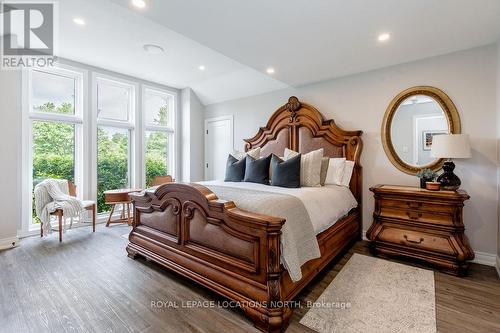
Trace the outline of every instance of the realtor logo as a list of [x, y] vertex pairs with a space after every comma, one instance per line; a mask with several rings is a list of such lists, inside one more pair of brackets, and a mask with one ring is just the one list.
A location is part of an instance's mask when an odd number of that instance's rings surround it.
[[5, 1], [1, 3], [1, 13], [3, 17], [2, 56], [1, 65], [2, 69], [13, 69], [21, 67], [41, 67], [52, 66], [54, 61], [55, 9], [56, 4], [52, 2], [35, 2], [13, 1]]

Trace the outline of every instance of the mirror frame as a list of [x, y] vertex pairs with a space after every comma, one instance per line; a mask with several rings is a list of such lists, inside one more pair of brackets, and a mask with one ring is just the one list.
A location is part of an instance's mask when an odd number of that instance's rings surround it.
[[383, 147], [386, 154], [392, 164], [401, 171], [414, 176], [420, 169], [428, 168], [436, 171], [442, 168], [445, 159], [438, 159], [428, 164], [420, 166], [411, 165], [403, 161], [397, 154], [394, 148], [391, 137], [391, 129], [394, 116], [401, 103], [408, 98], [415, 95], [424, 95], [433, 98], [441, 107], [446, 117], [450, 133], [457, 134], [461, 134], [461, 126], [460, 117], [454, 104], [447, 94], [437, 88], [429, 86], [416, 86], [407, 89], [398, 94], [390, 103], [385, 113], [382, 125], [381, 131]]

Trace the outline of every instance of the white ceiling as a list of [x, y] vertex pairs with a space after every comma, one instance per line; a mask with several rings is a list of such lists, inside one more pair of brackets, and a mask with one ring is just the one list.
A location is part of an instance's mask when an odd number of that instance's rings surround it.
[[[60, 56], [180, 88], [191, 87], [205, 104], [247, 96], [352, 74], [492, 43], [498, 40], [500, 33], [500, 0], [348, 0], [259, 0], [245, 1], [223, 0], [146, 0], [148, 6], [143, 10], [131, 8], [129, 0], [61, 0]], [[161, 54], [146, 54], [141, 47], [146, 43], [159, 44], [167, 50]], [[73, 16], [84, 17], [88, 24], [82, 28], [72, 23]], [[376, 37], [383, 32], [391, 33], [390, 41], [381, 45]], [[264, 72], [270, 65], [277, 71], [272, 77]], [[200, 64], [207, 66], [204, 72], [197, 70]]]
[[[108, 1], [98, 0], [61, 0], [59, 4], [60, 20], [58, 56], [177, 88], [192, 87], [204, 105], [229, 99], [258, 94], [287, 87], [283, 83], [257, 71], [150, 20], [133, 11]], [[143, 50], [143, 45], [148, 43], [157, 44], [165, 49], [165, 53], [155, 54], [148, 53]], [[86, 22], [85, 27], [73, 24], [73, 17], [82, 17]], [[197, 68], [203, 64], [207, 70], [201, 71]]]
[[[500, 34], [500, 0], [330, 0], [259, 0], [245, 1], [223, 0], [147, 0], [149, 8], [142, 13], [147, 17], [257, 70], [264, 72], [269, 65], [276, 69], [274, 77], [293, 86], [301, 85], [447, 53], [496, 42]], [[377, 41], [377, 35], [383, 32], [390, 32], [392, 39], [383, 45]], [[128, 0], [112, 0], [125, 5]]]

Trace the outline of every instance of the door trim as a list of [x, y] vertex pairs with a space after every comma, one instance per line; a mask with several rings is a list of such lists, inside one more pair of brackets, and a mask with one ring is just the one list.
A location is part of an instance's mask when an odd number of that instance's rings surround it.
[[209, 118], [206, 118], [204, 124], [204, 156], [205, 154], [204, 163], [204, 177], [206, 181], [208, 177], [207, 172], [209, 171], [207, 170], [208, 156], [208, 143], [207, 145], [208, 140], [207, 139], [208, 123], [213, 122], [224, 120], [229, 120], [230, 124], [230, 146], [233, 150], [234, 148], [234, 115], [225, 115], [221, 116]]

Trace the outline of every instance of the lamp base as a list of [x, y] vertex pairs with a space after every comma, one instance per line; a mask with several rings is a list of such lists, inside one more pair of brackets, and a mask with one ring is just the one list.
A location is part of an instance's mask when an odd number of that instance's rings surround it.
[[441, 189], [444, 190], [448, 190], [455, 191], [459, 189], [461, 184], [459, 177], [454, 174], [453, 171], [455, 168], [455, 164], [450, 160], [451, 161], [446, 161], [443, 166], [443, 168], [444, 172], [437, 179], [437, 181], [441, 183]]

